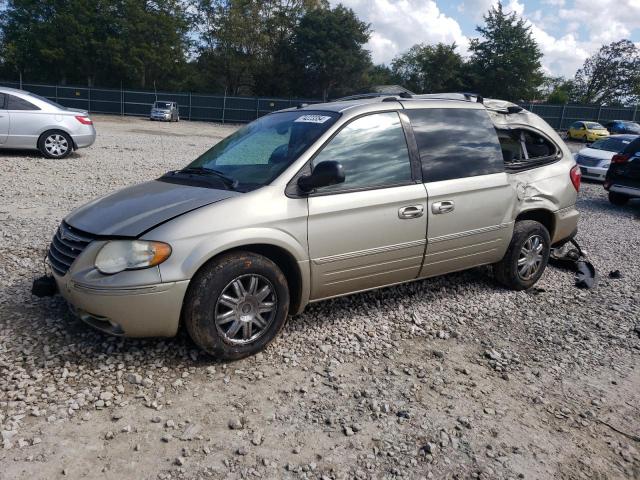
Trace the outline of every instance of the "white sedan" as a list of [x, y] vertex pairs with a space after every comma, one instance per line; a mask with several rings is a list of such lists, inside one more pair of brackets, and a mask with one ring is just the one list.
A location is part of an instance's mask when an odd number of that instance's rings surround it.
[[580, 167], [583, 178], [600, 181], [604, 181], [605, 177], [613, 156], [621, 151], [632, 141], [639, 137], [637, 135], [622, 134], [624, 135], [613, 135], [596, 141], [584, 148], [574, 155], [576, 162]]

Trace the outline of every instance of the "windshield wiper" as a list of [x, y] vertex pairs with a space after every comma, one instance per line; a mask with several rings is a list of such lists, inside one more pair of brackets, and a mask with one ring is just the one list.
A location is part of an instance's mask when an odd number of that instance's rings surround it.
[[203, 167], [188, 167], [183, 169], [175, 171], [174, 173], [183, 173], [201, 175], [213, 175], [219, 178], [229, 187], [235, 190], [240, 182], [238, 180], [223, 173], [217, 170], [209, 168]]

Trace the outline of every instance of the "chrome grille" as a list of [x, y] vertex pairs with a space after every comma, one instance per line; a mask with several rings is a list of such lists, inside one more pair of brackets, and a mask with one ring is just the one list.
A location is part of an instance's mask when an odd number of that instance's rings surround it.
[[587, 156], [583, 155], [578, 155], [576, 159], [576, 162], [580, 165], [588, 167], [595, 167], [603, 160], [601, 159]]
[[54, 272], [60, 276], [64, 276], [67, 272], [75, 259], [94, 238], [89, 234], [77, 230], [63, 222], [62, 222], [58, 228], [49, 247], [48, 258], [49, 262]]

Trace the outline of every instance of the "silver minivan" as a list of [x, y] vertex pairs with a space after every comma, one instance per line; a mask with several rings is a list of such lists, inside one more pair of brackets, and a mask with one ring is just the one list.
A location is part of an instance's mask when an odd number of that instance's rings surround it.
[[197, 345], [219, 358], [237, 359], [261, 350], [278, 334], [289, 315], [300, 313], [311, 302], [490, 264], [499, 283], [516, 290], [531, 288], [545, 270], [551, 246], [564, 243], [576, 233], [578, 215], [575, 206], [581, 173], [566, 145], [549, 125], [537, 116], [511, 103], [454, 94], [413, 96], [382, 96], [292, 108], [264, 116], [219, 142], [186, 167], [98, 199], [72, 212], [60, 225], [47, 254], [59, 290], [82, 320], [105, 332], [127, 336], [174, 336], [182, 322]]
[[92, 121], [87, 111], [64, 107], [44, 97], [22, 90], [0, 87], [0, 149], [12, 149], [39, 150], [45, 157], [60, 159], [64, 158], [77, 149], [87, 147], [94, 143], [96, 136], [96, 131]]

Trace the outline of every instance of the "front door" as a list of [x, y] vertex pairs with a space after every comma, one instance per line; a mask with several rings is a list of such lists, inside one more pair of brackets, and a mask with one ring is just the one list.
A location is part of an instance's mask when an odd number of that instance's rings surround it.
[[424, 186], [416, 176], [420, 174], [412, 166], [403, 129], [397, 111], [365, 115], [350, 122], [329, 142], [313, 160], [313, 165], [330, 160], [341, 162], [345, 172], [345, 183], [317, 189], [309, 198], [308, 240], [312, 279], [311, 299], [314, 300], [401, 282], [417, 278], [424, 254], [426, 231], [426, 194]]
[[423, 176], [428, 196], [428, 222], [427, 249], [420, 277], [426, 277], [495, 262], [502, 258], [509, 244], [513, 228], [512, 213], [516, 201], [514, 189], [508, 181], [498, 139], [494, 128], [484, 108], [432, 108], [405, 110], [410, 120], [420, 154]]
[[8, 112], [5, 107], [5, 95], [0, 92], [0, 145], [6, 142], [7, 137], [9, 132], [10, 122], [10, 118]]

